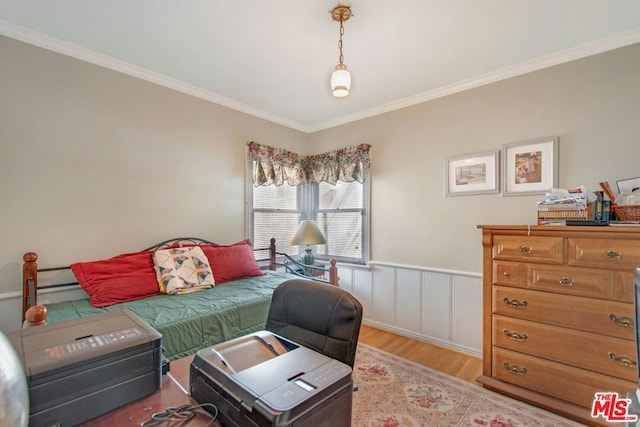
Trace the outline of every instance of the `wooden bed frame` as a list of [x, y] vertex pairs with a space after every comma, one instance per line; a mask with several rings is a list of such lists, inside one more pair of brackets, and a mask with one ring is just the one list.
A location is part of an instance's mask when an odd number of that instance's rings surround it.
[[[46, 323], [46, 309], [38, 304], [38, 290], [74, 286], [78, 286], [77, 282], [44, 285], [38, 287], [38, 272], [45, 272], [70, 270], [70, 266], [53, 267], [38, 269], [38, 255], [34, 252], [28, 252], [23, 255], [23, 269], [22, 322], [28, 321], [29, 326]], [[259, 253], [268, 251], [268, 258], [255, 258], [259, 265], [274, 271], [279, 267], [292, 274], [305, 278], [330, 284], [339, 287], [339, 280], [335, 258], [330, 259], [328, 268], [318, 266], [308, 267], [295, 260], [288, 254], [276, 251], [275, 238], [271, 238], [269, 247], [263, 248], [254, 248], [254, 252]], [[199, 238], [183, 237], [163, 241], [148, 248], [143, 251], [154, 251], [176, 245], [184, 245], [213, 244], [215, 243]], [[26, 315], [28, 310], [31, 315]]]

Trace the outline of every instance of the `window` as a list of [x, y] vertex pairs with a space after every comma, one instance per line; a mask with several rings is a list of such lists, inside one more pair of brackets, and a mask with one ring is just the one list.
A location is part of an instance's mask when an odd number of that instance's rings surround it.
[[293, 255], [299, 254], [302, 248], [292, 246], [290, 242], [301, 220], [314, 220], [326, 238], [326, 244], [313, 246], [318, 259], [328, 259], [332, 257], [342, 262], [364, 263], [368, 262], [369, 208], [369, 196], [370, 144], [361, 144], [314, 155], [300, 155], [287, 150], [250, 142], [247, 145], [248, 174], [247, 183], [247, 234], [252, 240], [256, 248], [268, 247], [271, 237], [275, 238], [278, 251]]
[[369, 210], [369, 179], [361, 183], [357, 181], [349, 182], [339, 181], [334, 185], [324, 182], [318, 183], [305, 183], [295, 186], [284, 184], [280, 186], [268, 185], [255, 187], [250, 181], [247, 183], [249, 207], [248, 223], [249, 235], [256, 247], [267, 247], [271, 238], [275, 238], [278, 251], [297, 255], [304, 249], [290, 244], [292, 238], [300, 221], [304, 219], [314, 219], [328, 242], [323, 245], [317, 245], [313, 248], [318, 260], [334, 258], [341, 262], [364, 263], [368, 261]]

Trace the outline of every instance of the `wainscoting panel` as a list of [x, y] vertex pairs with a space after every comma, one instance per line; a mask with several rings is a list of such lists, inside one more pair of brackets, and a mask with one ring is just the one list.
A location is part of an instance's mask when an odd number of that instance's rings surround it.
[[421, 309], [422, 303], [423, 287], [421, 281], [421, 275], [419, 271], [415, 270], [396, 270], [395, 282], [402, 285], [395, 286], [396, 296], [396, 307], [402, 308], [396, 311], [396, 316], [395, 323], [399, 328], [409, 330], [421, 330], [423, 322], [423, 314]]
[[482, 341], [482, 277], [480, 273], [476, 273], [408, 266], [377, 262], [371, 262], [369, 268], [339, 265], [340, 285], [359, 299], [363, 305], [363, 323], [399, 334], [445, 346], [476, 355], [481, 355]]
[[[13, 292], [0, 294], [0, 330], [5, 333], [11, 332], [20, 329], [22, 326], [21, 320], [22, 300], [22, 292]], [[79, 285], [73, 285], [65, 287], [42, 290], [38, 292], [38, 304], [47, 304], [83, 298], [88, 296]]]
[[452, 310], [452, 342], [462, 343], [466, 347], [478, 349], [479, 353], [482, 346], [482, 296], [481, 291], [482, 287], [481, 278], [465, 276], [453, 276], [452, 279], [453, 302], [451, 306]]
[[346, 269], [339, 269], [341, 286], [342, 286], [354, 295], [360, 301], [363, 306], [363, 315], [366, 316], [372, 311], [372, 298], [373, 294], [372, 289], [372, 277], [369, 271], [361, 269]]
[[423, 280], [424, 297], [422, 307], [424, 320], [421, 331], [418, 332], [441, 342], [447, 342], [451, 341], [451, 326], [452, 322], [451, 303], [451, 279], [450, 275], [441, 273], [416, 270], [421, 273]]
[[21, 292], [12, 292], [10, 293], [4, 293], [0, 295], [0, 330], [5, 334], [12, 332], [21, 328], [22, 297]]
[[397, 305], [395, 284], [394, 269], [387, 267], [376, 267], [374, 270], [372, 292], [372, 304], [370, 316], [383, 323], [392, 324], [396, 324], [396, 311]]

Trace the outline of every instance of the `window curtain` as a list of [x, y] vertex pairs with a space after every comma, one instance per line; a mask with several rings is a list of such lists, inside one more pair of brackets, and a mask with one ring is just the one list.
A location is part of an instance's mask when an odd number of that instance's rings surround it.
[[315, 155], [302, 155], [286, 150], [255, 143], [256, 142], [248, 142], [248, 158], [252, 167], [252, 179], [255, 186], [268, 185], [280, 186], [286, 182], [290, 185], [297, 185], [305, 183], [314, 183], [327, 182], [333, 185], [338, 181], [350, 182], [355, 181], [362, 182], [368, 177], [370, 168], [370, 145], [362, 144]]
[[276, 148], [252, 142], [248, 142], [248, 158], [252, 166], [252, 179], [255, 186], [268, 185], [282, 186], [286, 181], [289, 185], [297, 185], [307, 182], [307, 178], [304, 165], [304, 157], [284, 149]]

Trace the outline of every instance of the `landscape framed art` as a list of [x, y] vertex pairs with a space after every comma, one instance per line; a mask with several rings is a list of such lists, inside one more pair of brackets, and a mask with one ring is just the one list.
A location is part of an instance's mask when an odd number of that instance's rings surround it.
[[446, 161], [446, 196], [454, 196], [499, 193], [499, 150], [449, 157]]

